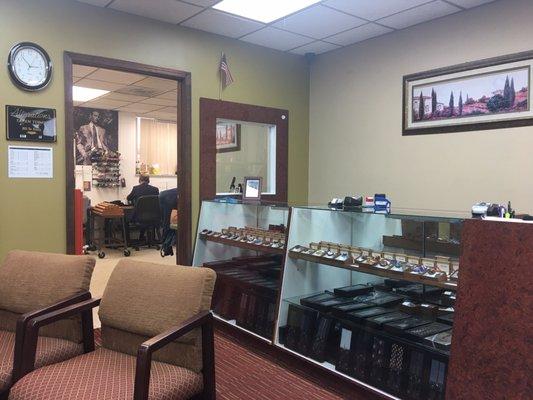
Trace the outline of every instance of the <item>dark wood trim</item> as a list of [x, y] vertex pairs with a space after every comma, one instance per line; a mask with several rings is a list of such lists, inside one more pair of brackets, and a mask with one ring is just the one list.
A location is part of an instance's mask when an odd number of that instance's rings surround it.
[[213, 317], [209, 310], [198, 314], [186, 320], [178, 326], [171, 328], [164, 332], [142, 343], [139, 347], [137, 354], [136, 372], [134, 394], [134, 400], [147, 400], [149, 396], [150, 373], [151, 367], [152, 354], [177, 339], [196, 328], [201, 328], [202, 332], [202, 373], [204, 382], [203, 399], [208, 400], [214, 400], [216, 396], [214, 360]]
[[318, 385], [336, 393], [347, 399], [364, 399], [368, 400], [389, 399], [389, 397], [382, 395], [358, 384], [340, 375], [338, 375], [303, 358], [297, 356], [275, 345], [251, 335], [232, 325], [223, 321], [215, 319], [214, 324], [216, 331], [231, 340], [246, 348], [250, 351], [272, 360], [287, 369], [313, 382]]
[[[22, 377], [22, 370], [24, 362], [23, 359], [24, 344], [26, 331], [29, 324], [32, 319], [74, 304], [76, 304], [91, 298], [91, 294], [88, 292], [84, 292], [79, 294], [69, 297], [47, 307], [26, 313], [22, 315], [18, 318], [16, 326], [15, 341], [12, 376], [12, 384]], [[93, 346], [94, 344], [94, 337], [93, 339]]]
[[200, 98], [200, 201], [216, 198], [216, 119], [220, 118], [238, 121], [246, 121], [276, 125], [276, 195], [262, 195], [262, 201], [287, 202], [288, 184], [288, 137], [289, 115], [288, 110], [225, 101], [206, 98]]
[[[41, 327], [72, 316], [81, 315], [88, 313], [92, 313], [92, 309], [100, 304], [101, 299], [91, 299], [79, 302], [38, 316], [30, 320], [26, 327], [24, 344], [23, 348], [22, 365], [19, 375], [14, 377], [14, 379], [19, 379], [33, 370], [35, 362], [37, 346], [38, 332]], [[92, 337], [93, 342], [92, 346], [94, 346], [94, 337], [92, 334], [91, 337], [83, 337], [84, 349], [91, 347], [88, 342]]]
[[177, 116], [180, 120], [178, 138], [178, 174], [177, 178], [179, 190], [178, 206], [180, 218], [177, 234], [177, 242], [176, 263], [183, 265], [190, 265], [192, 260], [192, 158], [191, 107], [191, 74], [187, 72], [139, 63], [71, 52], [64, 52], [65, 116], [65, 143], [66, 165], [66, 214], [67, 254], [74, 254], [75, 250], [74, 237], [75, 224], [74, 217], [74, 196], [75, 182], [74, 147], [73, 105], [72, 98], [72, 65], [76, 64], [111, 69], [157, 77], [177, 81], [179, 89], [177, 106], [181, 114]]
[[407, 75], [403, 76], [402, 111], [402, 136], [412, 136], [442, 133], [449, 133], [469, 131], [487, 130], [526, 126], [533, 125], [533, 118], [527, 118], [512, 120], [475, 123], [471, 123], [462, 125], [453, 125], [447, 126], [407, 129], [407, 115], [408, 109], [407, 98], [407, 86], [410, 81], [436, 77], [453, 73], [469, 71], [474, 69], [500, 65], [512, 62], [524, 61], [533, 58], [533, 50], [523, 52], [489, 58], [450, 66]]

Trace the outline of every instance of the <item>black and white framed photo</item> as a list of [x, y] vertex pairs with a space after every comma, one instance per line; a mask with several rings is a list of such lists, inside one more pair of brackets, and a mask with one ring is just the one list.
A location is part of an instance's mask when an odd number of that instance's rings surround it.
[[57, 140], [56, 125], [56, 110], [47, 108], [6, 105], [6, 140], [40, 142], [54, 142]]
[[244, 177], [243, 197], [242, 198], [243, 202], [251, 203], [254, 202], [260, 202], [261, 198], [262, 182], [262, 177]]
[[83, 107], [74, 107], [74, 120], [75, 134], [76, 156], [76, 165], [91, 165], [91, 155], [93, 150], [111, 151], [118, 152], [118, 111]]
[[403, 135], [414, 135], [505, 128], [511, 127], [533, 125], [533, 114], [529, 92], [533, 62], [533, 51], [520, 53], [467, 63], [405, 76], [403, 80]]

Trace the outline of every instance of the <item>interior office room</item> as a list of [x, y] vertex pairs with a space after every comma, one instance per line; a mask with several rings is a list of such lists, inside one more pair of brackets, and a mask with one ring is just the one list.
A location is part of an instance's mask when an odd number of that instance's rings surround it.
[[533, 191], [528, 179], [533, 118], [529, 88], [533, 63], [533, 1], [521, 0], [0, 0], [0, 48], [5, 65], [0, 72], [0, 170], [0, 400], [321, 399], [374, 400], [530, 399], [533, 362], [530, 337], [533, 236]]

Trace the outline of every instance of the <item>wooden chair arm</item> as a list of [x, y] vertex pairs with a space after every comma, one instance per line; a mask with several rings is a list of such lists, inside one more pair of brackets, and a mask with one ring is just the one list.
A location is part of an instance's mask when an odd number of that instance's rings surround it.
[[134, 394], [134, 400], [147, 400], [149, 392], [151, 362], [153, 353], [184, 335], [197, 328], [202, 328], [202, 353], [204, 384], [204, 393], [211, 393], [212, 397], [208, 396], [203, 398], [210, 399], [215, 399], [214, 370], [214, 348], [213, 325], [213, 317], [212, 313], [208, 311], [203, 311], [188, 319], [178, 326], [171, 328], [164, 332], [142, 343], [139, 347], [137, 355], [137, 359]]
[[[68, 306], [84, 301], [91, 298], [90, 292], [87, 291], [71, 296], [61, 300], [56, 303], [42, 309], [31, 311], [20, 316], [17, 320], [16, 326], [15, 341], [13, 365], [13, 371], [12, 376], [15, 377], [20, 375], [23, 361], [23, 352], [25, 335], [28, 324], [32, 319]], [[16, 381], [13, 378], [13, 383]]]
[[[20, 370], [17, 371], [17, 375], [13, 375], [14, 382], [33, 370], [35, 362], [39, 329], [43, 326], [77, 315], [81, 314], [82, 320], [82, 327], [84, 338], [84, 351], [86, 352], [94, 350], [94, 341], [92, 321], [92, 309], [100, 304], [101, 298], [86, 300], [39, 316], [28, 321], [26, 328], [22, 354], [22, 362]], [[92, 339], [92, 344], [89, 340]]]

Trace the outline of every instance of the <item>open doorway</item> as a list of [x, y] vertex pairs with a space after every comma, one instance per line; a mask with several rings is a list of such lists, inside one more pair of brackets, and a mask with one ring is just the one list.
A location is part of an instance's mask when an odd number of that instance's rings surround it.
[[[143, 259], [156, 261], [158, 257], [174, 253], [178, 264], [191, 265], [191, 222], [190, 93], [190, 73], [105, 58], [65, 53], [67, 224], [67, 249], [70, 254], [80, 253], [83, 248], [105, 258], [106, 252], [120, 251], [125, 256], [141, 251]], [[172, 236], [176, 238], [174, 248]]]

